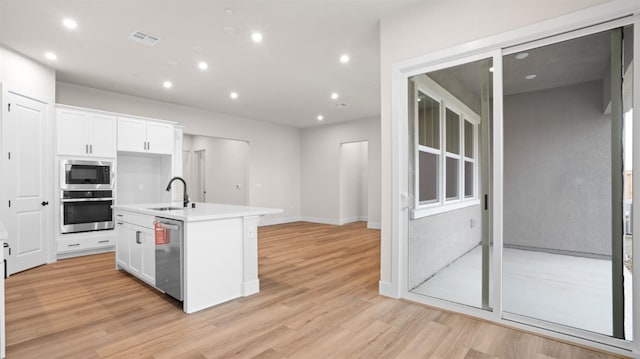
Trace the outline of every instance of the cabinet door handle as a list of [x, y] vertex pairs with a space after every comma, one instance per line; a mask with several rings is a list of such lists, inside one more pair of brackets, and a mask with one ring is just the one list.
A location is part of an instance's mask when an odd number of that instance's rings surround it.
[[147, 150], [150, 150], [150, 142], [147, 142]]
[[87, 143], [85, 146], [85, 153], [87, 153], [88, 155], [89, 151], [89, 146]]
[[115, 216], [122, 217], [123, 217], [123, 214], [118, 214]]
[[92, 148], [92, 144], [90, 144], [89, 147], [89, 151], [92, 155], [93, 151]]
[[141, 232], [140, 231], [136, 231], [136, 242], [137, 244], [141, 244], [142, 243], [141, 240], [140, 236]]
[[118, 225], [123, 225], [123, 222], [117, 222]]
[[101, 240], [99, 241], [97, 242], [99, 243], [109, 243], [109, 240]]
[[69, 244], [68, 247], [73, 247], [80, 246], [80, 244], [78, 243], [74, 243], [76, 244]]

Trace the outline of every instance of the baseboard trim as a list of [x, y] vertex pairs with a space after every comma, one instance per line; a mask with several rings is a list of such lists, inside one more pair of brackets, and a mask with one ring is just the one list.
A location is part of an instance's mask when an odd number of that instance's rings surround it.
[[367, 224], [367, 228], [372, 229], [376, 229], [380, 230], [381, 228], [381, 223], [379, 222], [370, 222], [370, 220]]
[[383, 296], [389, 297], [397, 299], [399, 296], [396, 289], [392, 284], [391, 282], [379, 281], [379, 294]]
[[368, 220], [367, 216], [354, 216], [356, 217], [352, 217], [344, 218], [339, 220], [339, 224], [342, 225], [349, 223], [359, 222], [362, 221], [366, 221]]
[[301, 217], [283, 217], [279, 218], [262, 218], [258, 225], [259, 227], [264, 226], [268, 226], [273, 225], [290, 223], [302, 221]]
[[243, 283], [242, 288], [242, 295], [245, 297], [259, 292], [259, 279], [254, 279], [256, 280], [247, 281]]
[[303, 217], [302, 216], [301, 221], [315, 223], [323, 224], [336, 225], [340, 225], [339, 220], [330, 218], [314, 217]]
[[583, 252], [573, 251], [567, 250], [546, 248], [529, 246], [520, 245], [512, 244], [504, 244], [504, 248], [508, 248], [527, 251], [542, 252], [546, 253], [564, 255], [578, 257], [598, 259], [611, 260], [611, 255]]

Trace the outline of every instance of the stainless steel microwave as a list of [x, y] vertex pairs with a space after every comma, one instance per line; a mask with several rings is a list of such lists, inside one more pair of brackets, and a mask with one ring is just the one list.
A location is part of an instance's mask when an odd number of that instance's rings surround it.
[[64, 160], [60, 160], [60, 189], [66, 190], [73, 189], [82, 189], [86, 190], [97, 189], [113, 189], [114, 185], [114, 179], [113, 162], [107, 161]]

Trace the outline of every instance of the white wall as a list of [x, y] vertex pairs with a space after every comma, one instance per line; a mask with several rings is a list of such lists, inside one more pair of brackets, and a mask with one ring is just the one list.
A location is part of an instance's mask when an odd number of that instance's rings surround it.
[[299, 219], [301, 214], [300, 178], [301, 168], [301, 156], [300, 129], [221, 114], [178, 105], [61, 82], [57, 82], [57, 102], [64, 104], [174, 121], [184, 126], [184, 133], [226, 138], [231, 138], [249, 142], [252, 153], [249, 166], [250, 176], [249, 204], [255, 206], [283, 208], [284, 214], [264, 216], [260, 225], [286, 222]]
[[[44, 181], [50, 183], [48, 196], [49, 202], [53, 204], [53, 196], [58, 192], [55, 186], [56, 181], [52, 179], [54, 161], [55, 145], [54, 137], [55, 121], [55, 71], [51, 68], [34, 61], [0, 45], [0, 81], [3, 93], [9, 90], [38, 100], [48, 104], [47, 113], [47, 128], [45, 132], [45, 137], [47, 152], [51, 155], [47, 163], [48, 168], [43, 172], [48, 174]], [[48, 261], [51, 262], [56, 260], [55, 246], [53, 241], [54, 225], [54, 214], [53, 205], [46, 208], [47, 214], [48, 228], [45, 232], [50, 236], [47, 241]], [[0, 177], [1, 203], [6, 203], [6, 193], [4, 193], [4, 186]], [[0, 210], [0, 221], [4, 216], [4, 212]], [[0, 111], [0, 125], [2, 122], [2, 111]], [[2, 107], [7, 106], [2, 100]]]
[[324, 223], [339, 224], [340, 145], [349, 142], [368, 141], [368, 227], [373, 228], [379, 228], [380, 222], [380, 129], [378, 118], [370, 118], [339, 124], [302, 129], [302, 219]]
[[339, 185], [340, 207], [339, 220], [340, 224], [367, 220], [368, 212], [368, 175], [367, 171], [368, 153], [368, 143], [364, 141], [341, 144], [340, 167], [340, 180]]
[[[170, 193], [165, 191], [166, 186], [172, 177], [170, 156], [151, 156], [143, 154], [125, 153], [119, 153], [117, 162], [116, 175], [117, 204], [161, 203], [170, 202], [171, 198]], [[182, 183], [171, 185], [176, 188], [179, 198], [182, 199]]]
[[[190, 137], [191, 145], [191, 151], [205, 150], [205, 176], [206, 202], [240, 205], [247, 205], [247, 195], [248, 167], [250, 152], [250, 147], [247, 142], [242, 141], [202, 136], [187, 135], [186, 137]], [[196, 154], [192, 152], [194, 160], [193, 165], [197, 166]], [[240, 188], [236, 188], [239, 184]]]
[[[450, 1], [426, 0], [417, 5], [381, 19], [380, 29], [381, 53], [381, 144], [382, 232], [381, 255], [381, 288], [383, 292], [394, 294], [398, 283], [391, 283], [393, 278], [392, 259], [392, 242], [401, 240], [391, 237], [392, 221], [392, 165], [391, 68], [393, 64], [444, 49], [463, 44], [556, 17], [608, 1], [602, 0], [568, 0], [564, 1], [542, 0], [510, 0], [472, 1], [454, 0]], [[475, 48], [470, 44], [469, 49]]]

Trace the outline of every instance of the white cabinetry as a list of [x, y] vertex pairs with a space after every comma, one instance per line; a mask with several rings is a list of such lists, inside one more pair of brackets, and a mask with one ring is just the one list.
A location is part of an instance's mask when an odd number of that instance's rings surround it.
[[80, 252], [95, 253], [113, 250], [114, 242], [113, 231], [109, 230], [103, 231], [77, 233], [63, 234], [57, 240], [57, 253], [59, 258], [73, 256], [73, 253]]
[[116, 260], [117, 268], [123, 269], [146, 282], [155, 286], [155, 239], [153, 227], [154, 217], [124, 212], [117, 212], [116, 233], [117, 237], [116, 244]]
[[174, 140], [173, 141], [174, 131], [173, 125], [165, 123], [125, 117], [118, 117], [118, 151], [139, 152], [157, 154], [173, 154]]
[[116, 158], [116, 117], [104, 113], [57, 107], [57, 135], [58, 155], [100, 157]]

